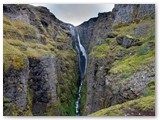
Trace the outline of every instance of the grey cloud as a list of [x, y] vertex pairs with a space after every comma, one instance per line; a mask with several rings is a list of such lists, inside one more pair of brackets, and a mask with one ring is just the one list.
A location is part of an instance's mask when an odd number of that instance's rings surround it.
[[97, 16], [99, 12], [106, 12], [111, 11], [114, 5], [115, 4], [34, 4], [32, 5], [39, 6], [45, 6], [59, 19], [65, 22], [70, 23], [74, 25], [78, 25], [87, 20], [91, 18], [91, 17], [95, 17]]

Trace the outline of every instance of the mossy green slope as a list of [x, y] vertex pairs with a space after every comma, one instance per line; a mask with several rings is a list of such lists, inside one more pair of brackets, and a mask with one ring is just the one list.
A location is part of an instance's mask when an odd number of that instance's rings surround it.
[[[111, 27], [107, 26], [105, 29], [100, 27], [101, 24], [104, 24], [104, 26], [109, 23], [108, 20], [105, 24], [101, 22], [95, 22], [94, 28], [98, 30], [96, 31], [93, 30], [93, 35], [90, 40], [88, 60], [88, 64], [87, 71], [89, 71], [86, 76], [87, 86], [86, 85], [87, 93], [87, 103], [84, 105], [85, 109], [84, 115], [89, 114], [101, 109], [117, 104], [142, 97], [141, 94], [147, 94], [143, 96], [150, 95], [151, 88], [147, 88], [143, 89], [155, 76], [154, 64], [155, 64], [155, 18], [148, 18], [142, 19], [138, 21], [133, 21], [129, 23], [117, 24], [114, 23], [114, 17], [113, 19]], [[91, 86], [96, 86], [95, 88], [91, 88]], [[131, 91], [127, 91], [127, 89], [132, 89]], [[131, 44], [135, 42], [137, 44]], [[103, 19], [108, 19], [104, 17]], [[106, 87], [101, 87], [104, 85]], [[104, 101], [99, 101], [102, 99]]]
[[[88, 55], [97, 59], [101, 59], [105, 58], [108, 62], [111, 58], [114, 58], [115, 60], [112, 65], [109, 72], [112, 73], [128, 73], [128, 72], [132, 73], [132, 74], [138, 70], [144, 69], [143, 67], [150, 63], [154, 62], [155, 58], [154, 57], [155, 51], [154, 47], [155, 41], [155, 22], [152, 18], [151, 20], [143, 20], [138, 23], [132, 23], [128, 25], [124, 25], [114, 28], [113, 26], [113, 31], [109, 33], [111, 34], [115, 34], [119, 36], [125, 36], [128, 38], [136, 39], [137, 38], [133, 31], [139, 27], [140, 26], [148, 24], [150, 27], [151, 28], [147, 29], [147, 33], [140, 37], [139, 36], [139, 41], [143, 43], [143, 45], [139, 46], [132, 46], [126, 50], [123, 46], [117, 45], [116, 40], [116, 38], [108, 38], [104, 39], [104, 43], [93, 47], [93, 51]], [[151, 50], [149, 50], [148, 52], [147, 47], [149, 43], [152, 43], [152, 47]], [[124, 55], [121, 57], [119, 57], [118, 54], [120, 52]], [[142, 33], [138, 33], [136, 34], [140, 34]]]
[[113, 106], [109, 107], [110, 108], [103, 109], [94, 113], [89, 115], [90, 116], [139, 116], [137, 115], [141, 116], [145, 115], [147, 116], [149, 115], [154, 116], [155, 112], [154, 114], [155, 108], [155, 96], [153, 95], [151, 96], [149, 96], [134, 100]]
[[[55, 104], [48, 105], [45, 115], [75, 115], [75, 104], [77, 91], [77, 87], [76, 87], [78, 79], [78, 61], [76, 53], [72, 46], [71, 36], [67, 35], [71, 32], [65, 28], [67, 27], [62, 22], [55, 18], [50, 19], [44, 16], [47, 14], [52, 16], [54, 15], [50, 13], [44, 8], [39, 7], [35, 7], [28, 5], [20, 5], [16, 4], [13, 8], [16, 7], [22, 10], [26, 10], [27, 15], [33, 17], [30, 18], [30, 22], [26, 22], [23, 18], [15, 19], [11, 19], [13, 15], [10, 12], [10, 17], [4, 14], [3, 19], [3, 56], [4, 72], [8, 73], [6, 72], [12, 64], [15, 70], [22, 70], [25, 66], [25, 61], [23, 60], [23, 56], [29, 58], [40, 59], [41, 56], [46, 55], [54, 55], [57, 62], [56, 68], [60, 68], [60, 71], [56, 69], [58, 78], [57, 93], [58, 100]], [[13, 109], [14, 114], [10, 114], [4, 111], [5, 115], [22, 115], [17, 109]], [[32, 114], [32, 105], [28, 103], [27, 109], [28, 107]], [[48, 21], [48, 26], [46, 27], [41, 21]], [[29, 101], [33, 102], [32, 101], [31, 97], [29, 97]], [[65, 26], [63, 28], [58, 25]], [[56, 112], [57, 110], [61, 112], [58, 113]], [[29, 87], [28, 90], [29, 92]]]
[[98, 111], [89, 115], [90, 116], [154, 116], [155, 114], [155, 80], [151, 80], [145, 88], [143, 89], [142, 93], [143, 93], [141, 98], [133, 100], [120, 104], [109, 107]]

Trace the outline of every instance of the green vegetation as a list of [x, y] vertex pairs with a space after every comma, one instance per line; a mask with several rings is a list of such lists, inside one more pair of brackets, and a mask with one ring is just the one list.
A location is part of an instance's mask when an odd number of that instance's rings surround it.
[[148, 96], [156, 94], [155, 93], [155, 80], [151, 80], [147, 86], [142, 90], [142, 95], [144, 96]]
[[112, 29], [116, 29], [122, 27], [129, 26], [127, 24], [120, 22], [118, 23], [113, 25], [112, 28]]
[[[3, 24], [5, 43], [4, 41], [4, 45], [5, 51], [4, 49], [4, 54], [8, 54], [9, 50], [11, 54], [24, 54], [30, 57], [33, 57], [38, 58], [45, 54], [53, 54], [50, 49], [55, 49], [52, 43], [54, 42], [50, 42], [50, 38], [48, 38], [44, 35], [42, 35], [40, 34], [41, 37], [39, 38], [46, 40], [47, 45], [44, 45], [39, 42], [39, 40], [36, 40], [35, 37], [37, 36], [36, 33], [36, 28], [33, 26], [24, 22], [21, 20], [16, 20], [11, 22], [10, 20], [5, 17], [4, 18], [4, 24]], [[32, 39], [32, 41], [25, 40], [25, 38], [26, 36]], [[13, 48], [12, 49], [17, 52], [14, 52], [11, 50], [10, 49]], [[10, 48], [9, 46], [11, 46], [12, 47]], [[16, 51], [20, 50], [19, 51], [19, 52]]]
[[38, 50], [28, 47], [30, 48], [26, 48], [28, 49], [23, 53], [30, 57], [32, 58], [32, 57], [36, 58], [40, 58], [42, 56], [46, 54], [52, 54], [50, 51], [48, 52], [42, 49], [36, 49]]
[[3, 18], [3, 24], [4, 22], [3, 26], [4, 36], [6, 38], [19, 39], [21, 40], [25, 38], [23, 37], [31, 37], [35, 38], [36, 36], [36, 31], [35, 27], [26, 23], [21, 20], [16, 20], [11, 22], [8, 18], [4, 17]]
[[[64, 30], [58, 28], [58, 27], [51, 26], [49, 25], [46, 29], [41, 23], [41, 19], [43, 19], [37, 15], [41, 15], [41, 14], [37, 12], [34, 19], [37, 23], [39, 25], [31, 25], [30, 23], [26, 23], [25, 21], [17, 19], [18, 20], [12, 20], [12, 21], [4, 16], [3, 19], [3, 23], [4, 39], [3, 46], [4, 50], [3, 55], [4, 72], [7, 72], [11, 67], [15, 70], [19, 70], [23, 69], [27, 67], [25, 63], [27, 58], [34, 58], [39, 59], [41, 56], [51, 54], [55, 56], [55, 61], [59, 62], [60, 71], [56, 71], [59, 76], [57, 79], [58, 79], [58, 85], [57, 89], [58, 93], [57, 92], [58, 98], [57, 96], [58, 101], [53, 103], [47, 104], [46, 113], [45, 111], [44, 115], [75, 115], [75, 104], [77, 92], [78, 91], [76, 85], [77, 85], [78, 77], [78, 64], [76, 52], [73, 50], [72, 45], [68, 41], [71, 39], [67, 36], [68, 31], [64, 29]], [[11, 106], [6, 112], [5, 110], [5, 115], [32, 115], [31, 110], [32, 112], [32, 96], [30, 92], [28, 87], [27, 102], [28, 102], [27, 107], [25, 113], [17, 108], [15, 104], [11, 105], [11, 102], [10, 105]], [[53, 36], [55, 36], [56, 34], [56, 40], [53, 40]]]
[[[155, 33], [154, 28], [156, 27], [154, 26], [155, 20], [153, 19], [149, 20], [142, 20], [138, 23], [130, 23], [129, 25], [123, 24], [119, 27], [114, 28], [115, 25], [112, 26], [113, 30], [112, 32], [117, 34], [118, 36], [127, 35], [134, 37], [134, 35], [132, 31], [137, 28], [141, 25], [147, 24], [150, 23], [150, 24], [153, 23], [153, 27], [152, 25], [151, 28], [149, 29], [151, 29], [149, 33], [148, 31], [148, 34]], [[147, 33], [145, 36], [146, 37], [148, 37]]]
[[86, 90], [87, 85], [87, 81], [85, 80], [84, 79], [81, 92], [80, 105], [80, 113], [82, 116], [85, 112], [85, 107], [86, 101], [87, 97], [86, 99], [87, 95], [87, 88]]
[[147, 49], [147, 45], [146, 44], [142, 45], [142, 46], [138, 48], [137, 53], [139, 56], [142, 55], [144, 55], [148, 53]]
[[4, 71], [7, 71], [11, 65], [15, 70], [19, 70], [25, 67], [24, 63], [26, 62], [24, 56], [19, 50], [14, 48], [14, 47], [10, 45], [4, 40], [3, 46], [4, 44], [4, 48], [3, 52], [4, 50], [3, 55], [4, 53], [3, 57]]
[[76, 111], [75, 108], [75, 103], [76, 99], [71, 100], [73, 101], [69, 100], [69, 102], [68, 100], [69, 104], [63, 103], [62, 102], [60, 108], [61, 110], [61, 115], [64, 116], [75, 116], [76, 115], [75, 112]]
[[[63, 72], [60, 73], [59, 82], [61, 84], [57, 85], [59, 86], [58, 96], [60, 99], [60, 109], [61, 113], [60, 113], [62, 116], [75, 115], [75, 106], [77, 91], [78, 91], [77, 87], [74, 87], [77, 85], [78, 75], [78, 64], [75, 64], [79, 62], [72, 61], [76, 58], [76, 53], [72, 51], [64, 51], [60, 53], [59, 52], [59, 57], [60, 55], [62, 60], [61, 67], [63, 68]], [[69, 58], [71, 59], [68, 59]]]
[[[155, 51], [154, 45], [155, 41], [154, 20], [143, 20], [136, 23], [132, 23], [129, 25], [121, 24], [113, 25], [113, 33], [118, 35], [119, 36], [125, 36], [128, 38], [132, 39], [136, 39], [136, 38], [133, 33], [133, 31], [141, 25], [146, 24], [152, 24], [154, 25], [150, 27], [148, 31], [144, 36], [139, 38], [139, 41], [143, 43], [142, 45], [138, 46], [131, 46], [131, 47], [127, 49], [121, 46], [116, 43], [116, 38], [107, 38], [103, 40], [107, 43], [106, 44], [102, 44], [95, 47], [93, 47], [93, 52], [89, 55], [91, 55], [96, 58], [106, 58], [106, 62], [110, 60], [110, 56], [114, 59], [113, 61], [108, 63], [107, 66], [111, 64], [112, 62], [112, 64], [109, 71], [110, 74], [115, 74], [119, 75], [120, 73], [121, 80], [116, 84], [119, 86], [123, 86], [123, 79], [129, 78], [132, 75], [136, 72], [140, 70], [149, 69], [148, 67], [147, 69], [147, 65], [153, 62], [154, 62], [155, 58], [154, 59]], [[136, 100], [134, 100], [106, 108], [91, 114], [90, 116], [117, 116], [132, 115], [127, 113], [131, 112], [129, 111], [135, 112], [133, 111], [137, 111], [141, 113], [146, 112], [153, 113], [155, 110], [155, 80], [151, 80], [147, 86], [140, 92], [143, 97]], [[151, 44], [149, 51], [148, 49], [147, 51], [148, 44]], [[121, 53], [120, 57], [119, 53]]]
[[36, 32], [35, 27], [22, 21], [23, 20], [16, 20], [12, 22], [12, 23], [17, 30], [19, 30], [19, 31], [22, 35], [27, 36], [36, 37]]
[[11, 21], [7, 18], [4, 16], [3, 17], [3, 24], [10, 25], [11, 25]]
[[28, 108], [28, 105], [26, 111], [23, 111], [18, 108], [17, 107], [15, 104], [11, 103], [10, 104], [7, 110], [5, 110], [4, 115], [7, 116], [32, 116], [32, 114], [30, 110], [29, 109], [31, 108]]
[[153, 94], [152, 96], [144, 97], [136, 100], [132, 100], [124, 103], [123, 104], [119, 104], [114, 106], [112, 106], [108, 108], [106, 108], [91, 114], [90, 116], [123, 116], [127, 114], [129, 112], [127, 111], [132, 111], [147, 112], [154, 112], [155, 110], [155, 97]]
[[[75, 115], [75, 104], [77, 92], [78, 91], [76, 87], [78, 79], [78, 65], [76, 52], [72, 48], [69, 42], [69, 38], [68, 31], [64, 29], [59, 29], [60, 27], [56, 27], [56, 24], [52, 26], [49, 25], [47, 28], [42, 25], [41, 20], [45, 18], [42, 13], [36, 12], [33, 16], [35, 15], [34, 21], [38, 24], [34, 25], [26, 22], [22, 20], [11, 20], [3, 16], [3, 33], [4, 39], [3, 45], [4, 51], [3, 56], [4, 72], [7, 72], [11, 67], [15, 70], [20, 70], [26, 67], [26, 62], [27, 57], [39, 59], [42, 55], [50, 54], [54, 55], [57, 63], [56, 67], [58, 66], [57, 74], [58, 78], [57, 89], [57, 101], [49, 104], [47, 104], [46, 111], [43, 115]], [[133, 46], [127, 49], [126, 49], [116, 43], [116, 38], [106, 38], [102, 40], [102, 44], [93, 47], [92, 51], [89, 56], [97, 59], [101, 59], [106, 60], [107, 65], [103, 66], [110, 69], [109, 73], [117, 74], [121, 74], [121, 81], [117, 84], [121, 84], [118, 86], [123, 86], [123, 79], [130, 77], [134, 73], [139, 70], [143, 69], [149, 64], [155, 60], [154, 57], [155, 51], [153, 46], [149, 51], [147, 49], [149, 42], [155, 42], [154, 20], [143, 20], [139, 21], [135, 20], [135, 22], [127, 25], [121, 22], [112, 26], [112, 30], [110, 34], [115, 34], [118, 36], [126, 36], [127, 38], [134, 39], [136, 38], [133, 31], [141, 25], [144, 24], [149, 23], [153, 24], [147, 34], [143, 37], [138, 39], [144, 44], [140, 46]], [[110, 116], [121, 115], [125, 115], [126, 109], [136, 110], [141, 111], [154, 111], [155, 101], [154, 95], [155, 89], [155, 80], [153, 80], [141, 91], [144, 98], [139, 99], [130, 101], [122, 104], [113, 106], [102, 110], [92, 114], [92, 115], [97, 116], [105, 115]], [[14, 104], [8, 99], [4, 97], [4, 105], [7, 109], [4, 111], [4, 115], [32, 115], [32, 105], [33, 99], [28, 86], [27, 101], [27, 109], [24, 111], [21, 110]], [[84, 112], [84, 108], [86, 101], [86, 82], [85, 80], [82, 88], [81, 101], [81, 105], [80, 107], [82, 115]], [[137, 6], [134, 11], [134, 16], [133, 18], [137, 16]], [[104, 25], [101, 22], [98, 27], [100, 28]], [[99, 35], [104, 35], [108, 33], [102, 33]], [[50, 93], [47, 98], [51, 98]], [[23, 5], [19, 5], [19, 7], [23, 7]], [[117, 54], [122, 53], [122, 56]]]
[[26, 56], [38, 58], [42, 56], [42, 55], [49, 54], [55, 54], [49, 49], [53, 48], [53, 44], [52, 46], [51, 43], [47, 42], [47, 45], [45, 45], [41, 44], [36, 41], [31, 41], [33, 42], [29, 41], [24, 41], [24, 42], [17, 39], [6, 39], [6, 43], [7, 42], [19, 50], [23, 52], [23, 54], [28, 55]]
[[90, 56], [93, 56], [97, 58], [105, 58], [108, 51], [110, 47], [109, 48], [108, 44], [101, 44], [101, 45], [93, 47], [93, 52], [90, 53]]
[[32, 116], [32, 115], [29, 105], [27, 105], [27, 107], [25, 111], [20, 110], [22, 109], [16, 108], [18, 107], [7, 98], [3, 97], [3, 104], [4, 102], [3, 106], [5, 109], [4, 113], [2, 114], [5, 116]]
[[[93, 56], [100, 59], [102, 58], [106, 58], [109, 64], [112, 63], [108, 61], [112, 61], [113, 63], [111, 68], [109, 72], [112, 73], [122, 73], [121, 77], [123, 78], [127, 78], [131, 76], [135, 71], [139, 70], [148, 64], [154, 61], [154, 57], [155, 52], [154, 47], [152, 50], [148, 51], [147, 52], [147, 47], [149, 42], [153, 42], [154, 45], [155, 36], [154, 31], [154, 26], [152, 26], [149, 31], [144, 38], [140, 38], [139, 40], [144, 44], [140, 46], [133, 46], [127, 49], [126, 49], [119, 45], [117, 45], [116, 40], [115, 38], [107, 38], [103, 40], [107, 43], [93, 47], [93, 51], [90, 54], [90, 56]], [[153, 20], [144, 20], [137, 23], [139, 24], [133, 23], [128, 26], [124, 25], [117, 28], [115, 29], [117, 30], [110, 32], [116, 34], [119, 36], [125, 35], [127, 37], [133, 39], [135, 39], [135, 37], [132, 33], [131, 31], [139, 26], [139, 25], [149, 23], [147, 22], [151, 23], [155, 21]], [[123, 56], [121, 58], [117, 56], [119, 52], [121, 52]], [[115, 59], [114, 62], [111, 60]]]
[[109, 44], [101, 44], [100, 46], [96, 46], [92, 49], [94, 49], [100, 52], [104, 52], [108, 51], [109, 46], [107, 45]]
[[32, 116], [32, 105], [33, 97], [30, 90], [29, 85], [28, 83], [27, 88], [27, 103], [26, 114], [29, 114], [27, 115]]
[[[145, 66], [150, 63], [154, 61], [155, 60], [154, 57], [155, 51], [153, 47], [150, 51], [147, 51], [147, 47], [149, 42], [153, 42], [154, 45], [155, 39], [154, 31], [154, 27], [153, 25], [150, 29], [150, 30], [146, 35], [145, 37], [141, 38], [140, 39], [141, 42], [143, 42], [143, 45], [139, 46], [133, 46], [127, 49], [123, 49], [123, 52], [124, 54], [122, 59], [118, 59], [113, 63], [113, 67], [110, 69], [110, 73], [122, 73], [122, 77], [126, 78], [130, 76], [131, 74], [132, 73], [143, 68], [144, 69], [142, 66]], [[139, 26], [139, 25], [149, 23], [153, 21], [154, 23], [154, 20], [148, 21], [149, 20], [144, 21], [144, 20], [137, 24], [131, 24], [128, 26], [126, 26], [118, 28], [118, 35], [123, 35], [127, 34], [126, 36], [130, 38], [134, 38], [133, 33], [132, 35], [130, 31], [131, 31]], [[111, 44], [116, 47], [115, 48], [113, 51], [118, 52], [120, 49], [119, 50], [118, 46]]]
[[130, 35], [126, 35], [127, 38], [134, 39], [134, 37]]
[[122, 78], [126, 78], [130, 77], [133, 73], [130, 71], [125, 71], [127, 72], [123, 72], [121, 75]]
[[49, 104], [47, 104], [47, 107], [45, 112], [44, 115], [49, 116], [54, 116], [59, 114], [59, 110], [60, 106], [59, 101], [58, 99], [57, 101]]
[[148, 96], [152, 94], [152, 90], [149, 88], [145, 88], [142, 92], [143, 96]]
[[127, 72], [125, 71], [129, 72], [133, 72], [141, 68], [141, 66], [143, 66], [150, 63], [154, 61], [154, 58], [153, 57], [155, 52], [154, 51], [150, 51], [149, 53], [148, 51], [148, 54], [140, 56], [136, 55], [134, 55], [126, 59], [122, 60], [118, 60], [113, 63], [113, 66], [111, 70], [109, 71], [112, 73], [118, 73]]
[[15, 39], [19, 37], [21, 39], [22, 39], [22, 35], [21, 34], [19, 30], [18, 32], [18, 28], [17, 30], [13, 25], [3, 24], [3, 29], [4, 37], [7, 38], [11, 38]]

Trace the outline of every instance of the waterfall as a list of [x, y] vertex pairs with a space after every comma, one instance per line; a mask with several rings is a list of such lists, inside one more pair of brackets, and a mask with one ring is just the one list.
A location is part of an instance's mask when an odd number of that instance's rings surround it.
[[78, 56], [79, 63], [80, 79], [79, 81], [80, 83], [78, 87], [78, 90], [76, 104], [75, 103], [76, 107], [76, 113], [79, 117], [80, 114], [79, 105], [81, 94], [80, 94], [81, 92], [83, 81], [86, 70], [87, 64], [87, 57], [86, 52], [84, 48], [81, 43], [80, 38], [78, 33], [74, 27], [75, 26], [69, 25], [70, 29], [72, 35], [74, 40], [75, 40], [75, 48], [77, 52]]

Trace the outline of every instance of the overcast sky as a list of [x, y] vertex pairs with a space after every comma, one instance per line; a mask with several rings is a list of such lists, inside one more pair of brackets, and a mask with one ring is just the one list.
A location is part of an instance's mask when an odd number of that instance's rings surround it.
[[114, 6], [114, 4], [33, 4], [31, 5], [38, 6], [44, 6], [48, 8], [57, 18], [64, 22], [69, 23], [70, 23], [76, 26], [93, 17], [97, 17], [98, 13], [101, 12], [107, 12], [112, 10]]

